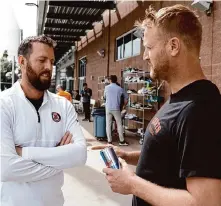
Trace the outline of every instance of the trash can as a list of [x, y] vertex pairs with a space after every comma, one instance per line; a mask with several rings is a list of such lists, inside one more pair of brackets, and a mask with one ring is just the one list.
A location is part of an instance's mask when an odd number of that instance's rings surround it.
[[106, 133], [106, 119], [105, 108], [94, 108], [92, 112], [93, 119], [94, 125], [94, 135], [97, 139], [101, 141], [104, 140], [104, 141], [107, 140]]

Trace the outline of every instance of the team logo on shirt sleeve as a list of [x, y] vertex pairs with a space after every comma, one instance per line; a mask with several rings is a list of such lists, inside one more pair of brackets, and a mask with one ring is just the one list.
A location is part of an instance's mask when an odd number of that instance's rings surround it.
[[157, 135], [161, 129], [161, 125], [160, 120], [156, 117], [154, 117], [149, 126], [149, 132], [153, 135]]
[[53, 121], [58, 122], [60, 122], [61, 118], [60, 114], [56, 112], [52, 112], [52, 117]]

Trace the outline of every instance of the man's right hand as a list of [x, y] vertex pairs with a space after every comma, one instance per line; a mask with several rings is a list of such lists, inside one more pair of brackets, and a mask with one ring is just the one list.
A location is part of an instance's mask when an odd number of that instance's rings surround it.
[[91, 148], [91, 150], [98, 150], [105, 149], [107, 147], [112, 147], [114, 150], [117, 156], [123, 158], [121, 159], [125, 159], [128, 155], [127, 152], [123, 150], [116, 146], [109, 144], [105, 145], [103, 145], [93, 146]]
[[60, 146], [67, 145], [73, 142], [72, 139], [73, 136], [68, 130], [62, 138], [61, 141], [57, 146]]

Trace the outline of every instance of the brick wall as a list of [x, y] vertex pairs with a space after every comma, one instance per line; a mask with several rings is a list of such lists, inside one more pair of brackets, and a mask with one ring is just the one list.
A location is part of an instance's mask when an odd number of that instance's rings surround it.
[[220, 91], [221, 91], [221, 17], [221, 2], [214, 2], [214, 9], [212, 14], [210, 18], [204, 15], [201, 16], [200, 19], [203, 25], [203, 40], [201, 50], [201, 62], [203, 70], [207, 77], [217, 85]]
[[[116, 12], [111, 12], [110, 46], [109, 62], [109, 74], [114, 74], [120, 77], [121, 75], [121, 70], [127, 66], [132, 66], [143, 69], [147, 69], [147, 63], [142, 59], [143, 47], [141, 47], [141, 54], [138, 56], [119, 61], [115, 61], [115, 42], [116, 38], [132, 29], [135, 21], [136, 20], [144, 17], [145, 9], [152, 3], [146, 1], [142, 2], [138, 1], [133, 1], [125, 2], [126, 1], [118, 3], [118, 8]], [[108, 11], [104, 15], [104, 23], [103, 27], [100, 23], [96, 23], [95, 29], [87, 34], [87, 38], [82, 39], [82, 41], [78, 43], [78, 48], [77, 59], [87, 55], [87, 75], [86, 80], [89, 86], [93, 91], [93, 98], [98, 99], [98, 92], [97, 77], [107, 75], [107, 65], [108, 57], [107, 53], [108, 45]], [[212, 15], [208, 17], [204, 12], [199, 12], [200, 20], [203, 26], [203, 37], [201, 51], [201, 64], [204, 72], [208, 79], [212, 80], [217, 85], [221, 92], [221, 17], [221, 2], [214, 2]], [[156, 9], [167, 6], [176, 4], [177, 3], [190, 6], [192, 2], [185, 1], [169, 2], [168, 1], [162, 2], [153, 2]], [[100, 57], [96, 52], [101, 49], [105, 49], [106, 54], [104, 58]], [[164, 89], [164, 96], [167, 96], [171, 93], [169, 88], [166, 83], [163, 89]], [[95, 76], [93, 81], [90, 76]]]
[[[77, 55], [78, 59], [79, 59], [84, 56], [87, 58], [86, 81], [93, 92], [93, 98], [97, 100], [97, 94], [96, 90], [98, 89], [97, 80], [98, 76], [102, 76], [106, 75], [107, 71], [107, 55], [106, 53], [104, 58], [103, 58], [97, 54], [97, 51], [101, 49], [105, 49], [105, 53], [107, 50], [107, 43], [106, 45], [108, 34], [107, 36], [107, 31], [102, 31], [102, 27], [97, 33], [98, 33], [99, 37], [94, 37], [96, 36], [94, 33], [92, 38], [87, 40], [89, 41], [87, 42], [92, 41], [91, 42], [86, 45], [81, 50], [77, 52]], [[84, 42], [88, 41], [85, 39], [81, 41], [86, 41]], [[93, 81], [91, 77], [95, 77]], [[81, 43], [79, 45], [80, 49], [81, 47]], [[93, 41], [90, 40], [94, 39]]]

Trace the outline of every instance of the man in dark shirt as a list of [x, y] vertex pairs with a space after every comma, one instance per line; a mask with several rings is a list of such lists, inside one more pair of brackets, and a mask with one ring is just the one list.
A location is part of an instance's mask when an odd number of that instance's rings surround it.
[[83, 90], [81, 92], [82, 99], [84, 112], [85, 114], [85, 118], [81, 121], [90, 121], [88, 122], [92, 121], [90, 119], [90, 102], [92, 94], [92, 90], [89, 88], [88, 87], [87, 83], [84, 83], [83, 86]]
[[[167, 81], [171, 89], [172, 93], [168, 100], [158, 112], [147, 127], [142, 150], [137, 152], [126, 152], [115, 148], [118, 156], [125, 160], [121, 160], [122, 169], [118, 170], [107, 168], [103, 170], [106, 174], [111, 187], [114, 192], [125, 194], [134, 194], [133, 206], [221, 206], [221, 133], [220, 128], [221, 106], [221, 96], [219, 91], [215, 85], [206, 79], [200, 66], [199, 57], [202, 34], [202, 27], [195, 14], [186, 7], [179, 5], [164, 8], [157, 12], [150, 8], [146, 13], [146, 19], [138, 25], [144, 30], [144, 35], [143, 42], [145, 49], [143, 57], [148, 63], [150, 67], [150, 74], [153, 79], [159, 79]], [[128, 168], [127, 163], [137, 165], [136, 175]]]

